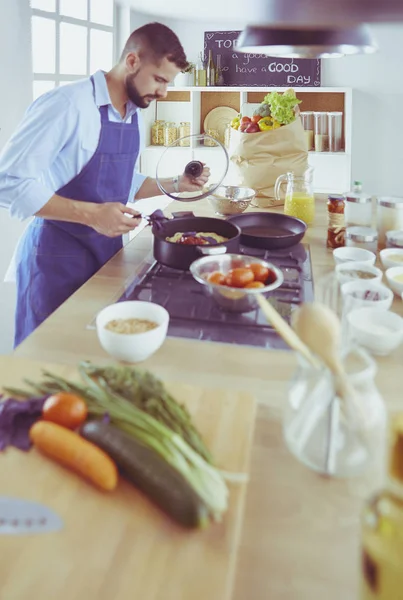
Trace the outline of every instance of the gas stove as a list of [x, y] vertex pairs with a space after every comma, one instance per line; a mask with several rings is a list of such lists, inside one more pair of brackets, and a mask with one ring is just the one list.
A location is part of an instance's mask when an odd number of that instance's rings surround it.
[[[150, 255], [137, 276], [118, 301], [137, 300], [154, 302], [166, 308], [170, 315], [168, 336], [228, 344], [233, 344], [274, 349], [288, 349], [288, 347], [266, 320], [260, 309], [242, 314], [226, 312], [216, 305], [213, 299], [206, 294], [204, 287], [194, 280], [190, 273], [166, 267], [157, 262]], [[281, 269], [284, 275], [284, 283], [269, 295], [268, 299], [288, 323], [294, 308], [303, 302], [313, 301], [313, 280], [309, 245], [299, 244], [293, 247], [282, 250], [271, 251], [241, 246], [241, 254], [265, 259]]]

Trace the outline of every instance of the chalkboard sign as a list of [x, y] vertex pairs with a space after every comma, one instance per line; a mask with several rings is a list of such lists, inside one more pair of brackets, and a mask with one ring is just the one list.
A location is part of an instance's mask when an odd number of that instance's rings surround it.
[[303, 59], [270, 57], [262, 54], [250, 54], [237, 51], [236, 43], [241, 31], [213, 31], [204, 33], [204, 52], [207, 57], [211, 48], [215, 63], [219, 53], [221, 57], [221, 66], [225, 86], [296, 87], [321, 86], [321, 59]]

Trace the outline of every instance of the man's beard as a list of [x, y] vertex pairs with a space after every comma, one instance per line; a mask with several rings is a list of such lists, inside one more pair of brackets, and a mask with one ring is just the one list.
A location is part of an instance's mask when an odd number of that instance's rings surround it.
[[127, 76], [125, 85], [128, 98], [139, 108], [147, 108], [151, 102], [153, 100], [157, 98], [157, 96], [149, 94], [144, 96], [140, 95], [134, 81], [136, 77], [140, 70], [140, 67], [136, 72], [128, 76]]

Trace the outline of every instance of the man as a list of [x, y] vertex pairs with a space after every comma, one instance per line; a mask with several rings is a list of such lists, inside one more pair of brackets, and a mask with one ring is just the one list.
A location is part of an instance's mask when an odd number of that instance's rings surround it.
[[[182, 46], [173, 31], [160, 23], [150, 23], [133, 32], [126, 43], [119, 62], [106, 74], [100, 71], [89, 78], [54, 90], [37, 99], [29, 108], [22, 122], [0, 156], [0, 205], [8, 207], [11, 215], [22, 219], [35, 216], [24, 233], [16, 252], [17, 302], [15, 324], [15, 345], [19, 344], [48, 316], [122, 248], [122, 235], [131, 231], [140, 223], [139, 213], [126, 205], [127, 201], [154, 196], [161, 193], [155, 180], [137, 173], [138, 157], [144, 142], [143, 125], [139, 108], [147, 108], [154, 99], [167, 97], [167, 86], [188, 63]], [[192, 179], [184, 174], [163, 181], [167, 192], [196, 191], [206, 183], [210, 171], [206, 167], [198, 179]]]

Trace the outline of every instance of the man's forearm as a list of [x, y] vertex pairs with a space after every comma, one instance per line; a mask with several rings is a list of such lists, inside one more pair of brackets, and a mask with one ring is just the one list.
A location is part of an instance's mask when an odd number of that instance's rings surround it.
[[96, 204], [90, 202], [78, 201], [65, 198], [55, 194], [50, 199], [35, 215], [45, 219], [49, 219], [89, 225], [91, 222], [91, 216], [96, 208]]
[[[155, 181], [157, 180], [147, 177], [137, 192], [135, 198], [137, 200], [144, 198], [147, 198], [163, 194]], [[174, 184], [173, 177], [160, 180], [163, 187], [169, 193], [174, 193], [178, 191], [178, 189], [175, 189]]]

